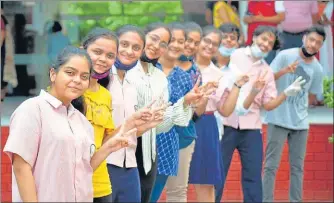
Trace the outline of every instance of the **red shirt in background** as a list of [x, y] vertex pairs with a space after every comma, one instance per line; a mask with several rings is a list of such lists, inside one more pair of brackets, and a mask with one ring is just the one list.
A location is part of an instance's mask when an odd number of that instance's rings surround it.
[[[263, 16], [268, 17], [277, 15], [277, 14], [275, 10], [275, 1], [249, 1], [248, 4], [248, 13], [255, 16], [260, 14], [260, 12]], [[248, 24], [247, 40], [246, 45], [251, 45], [252, 43], [253, 33], [258, 26], [263, 25], [272, 26], [276, 27], [277, 25], [278, 24], [263, 22], [255, 22], [257, 23], [252, 23]]]

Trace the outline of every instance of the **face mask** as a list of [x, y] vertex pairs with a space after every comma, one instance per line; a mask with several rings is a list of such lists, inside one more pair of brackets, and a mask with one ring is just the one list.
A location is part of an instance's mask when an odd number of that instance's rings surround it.
[[192, 61], [193, 59], [193, 57], [191, 56], [188, 57], [184, 55], [181, 55], [178, 60], [183, 62]]
[[145, 53], [145, 50], [140, 58], [140, 60], [144, 62], [151, 63], [152, 63], [155, 67], [158, 61], [158, 57], [157, 59], [149, 59]]
[[119, 61], [117, 57], [116, 60], [114, 64], [114, 65], [117, 69], [126, 71], [130, 70], [134, 67], [136, 66], [138, 61], [135, 62], [135, 63], [128, 65], [123, 64], [120, 60]]
[[266, 58], [268, 54], [269, 53], [266, 53], [262, 52], [258, 45], [254, 44], [250, 47], [253, 57], [258, 58]]
[[318, 53], [309, 54], [306, 49], [305, 47], [306, 41], [305, 43], [305, 38], [303, 38], [303, 44], [301, 48], [303, 55], [308, 58], [312, 57]]
[[226, 48], [226, 47], [221, 45], [219, 49], [220, 54], [223, 56], [227, 57], [231, 56], [231, 55], [236, 49], [235, 47], [231, 48]]
[[92, 70], [91, 78], [92, 76], [92, 78], [100, 80], [101, 79], [105, 78], [109, 76], [109, 72], [111, 72], [109, 70], [104, 73], [101, 74], [96, 72], [95, 70]]

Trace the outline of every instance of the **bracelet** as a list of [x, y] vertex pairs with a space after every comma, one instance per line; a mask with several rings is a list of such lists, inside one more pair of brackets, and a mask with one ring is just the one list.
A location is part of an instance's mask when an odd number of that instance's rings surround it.
[[239, 84], [234, 83], [234, 86], [239, 87], [237, 88], [241, 89], [241, 86], [237, 85]]

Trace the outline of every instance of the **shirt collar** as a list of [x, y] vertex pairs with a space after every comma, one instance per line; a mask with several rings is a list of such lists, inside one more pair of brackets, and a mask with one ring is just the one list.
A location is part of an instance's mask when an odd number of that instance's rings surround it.
[[[47, 101], [50, 105], [56, 109], [57, 109], [62, 106], [63, 106], [63, 103], [59, 100], [47, 92], [43, 90], [42, 89], [40, 93], [39, 97], [40, 96]], [[75, 111], [75, 109], [72, 104], [70, 104], [68, 110], [68, 115], [71, 116]]]
[[[252, 56], [250, 46], [247, 46], [244, 51], [244, 52], [248, 57], [252, 58]], [[266, 60], [262, 59], [261, 60], [254, 62], [253, 65], [262, 65], [265, 61]]]

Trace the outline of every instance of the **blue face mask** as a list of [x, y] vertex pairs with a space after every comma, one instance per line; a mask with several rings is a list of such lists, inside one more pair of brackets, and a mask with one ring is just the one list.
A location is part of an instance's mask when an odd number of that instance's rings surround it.
[[193, 59], [193, 57], [191, 56], [188, 57], [184, 55], [181, 55], [178, 60], [184, 62], [188, 61], [192, 61]]
[[134, 62], [133, 64], [127, 65], [123, 64], [122, 62], [117, 59], [119, 58], [116, 58], [114, 65], [117, 69], [126, 71], [130, 70], [134, 67], [135, 67], [138, 61]]
[[227, 57], [231, 56], [231, 55], [236, 49], [235, 47], [231, 48], [227, 48], [227, 47], [221, 45], [219, 49], [220, 54], [223, 56]]
[[258, 58], [262, 58], [262, 59], [267, 57], [268, 55], [268, 53], [266, 53], [262, 52], [258, 45], [257, 45], [254, 43], [250, 48], [251, 50], [251, 54], [252, 52], [253, 57]]

